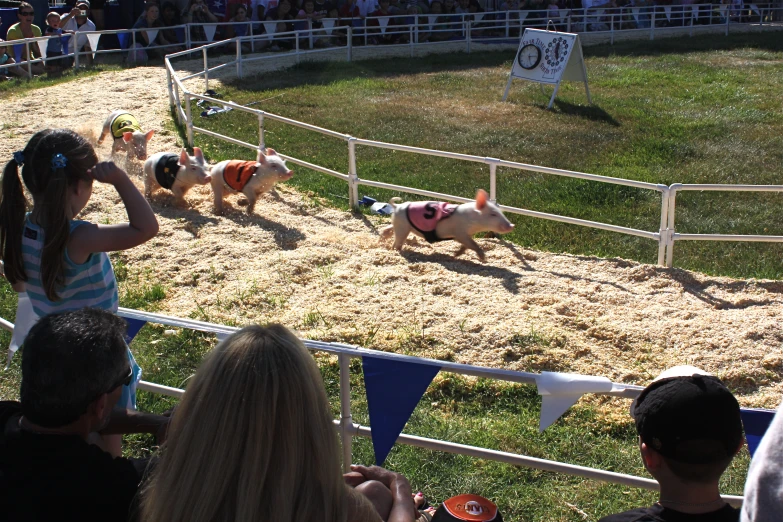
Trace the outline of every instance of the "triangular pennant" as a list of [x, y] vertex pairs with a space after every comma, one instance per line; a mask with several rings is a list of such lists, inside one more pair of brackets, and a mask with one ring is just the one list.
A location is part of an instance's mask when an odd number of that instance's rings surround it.
[[100, 33], [91, 34], [93, 33], [87, 35], [88, 40], [89, 42], [90, 48], [93, 52], [93, 59], [95, 58], [96, 52], [98, 49], [99, 42], [101, 37]]
[[528, 11], [522, 11], [520, 12], [519, 13], [519, 25], [522, 25], [524, 22], [528, 14]]
[[691, 6], [692, 14], [692, 18], [697, 18], [698, 20], [699, 14], [699, 6], [697, 5], [693, 5]]
[[6, 370], [10, 364], [14, 354], [18, 351], [32, 326], [37, 322], [38, 318], [33, 309], [31, 301], [26, 293], [19, 293], [15, 322], [10, 344], [9, 343]]
[[477, 22], [482, 20], [484, 15], [483, 13], [474, 13], [474, 20], [477, 21]]
[[671, 21], [671, 6], [663, 6], [666, 17], [668, 21]]
[[[157, 36], [159, 31], [156, 29], [146, 30], [145, 32], [148, 38], [148, 45], [152, 46]], [[213, 31], [213, 35], [214, 37], [214, 33]]]
[[44, 60], [46, 60], [47, 56], [48, 46], [48, 40], [38, 40], [37, 42], [41, 55]]
[[634, 20], [638, 23], [639, 21], [640, 12], [640, 8], [636, 7], [631, 8], [631, 9]]
[[776, 412], [773, 410], [749, 409], [741, 409], [741, 416], [746, 439], [751, 457], [754, 455], [762, 439], [773, 419]]
[[434, 24], [436, 23], [438, 16], [439, 15], [428, 15], [428, 21], [430, 28], [430, 30], [434, 30]]
[[214, 38], [216, 32], [217, 26], [216, 24], [204, 24], [203, 26], [205, 34], [206, 37], [208, 42], [213, 42]]
[[539, 429], [542, 432], [553, 423], [586, 393], [606, 392], [612, 390], [612, 382], [607, 378], [576, 374], [552, 372], [543, 371], [536, 381], [539, 394], [542, 395], [542, 404]]
[[398, 437], [430, 383], [441, 368], [433, 365], [390, 360], [364, 355], [362, 360], [367, 400], [372, 433], [372, 439], [377, 465], [382, 465]]
[[20, 63], [22, 60], [22, 55], [24, 47], [24, 45], [22, 44], [13, 45], [14, 56], [17, 63]]
[[389, 18], [378, 18], [377, 20], [380, 26], [382, 35], [383, 33], [384, 35], [389, 22]]
[[[750, 4], [750, 6], [749, 6], [752, 12], [759, 16], [761, 16], [761, 13], [757, 5], [755, 4]], [[698, 8], [698, 6], [693, 6], [693, 7], [696, 11]]]
[[267, 21], [263, 23], [267, 37], [267, 39], [271, 39], [271, 37], [275, 34], [277, 26], [277, 22], [275, 21]]
[[331, 36], [333, 28], [335, 24], [335, 20], [333, 19], [322, 19], [322, 24], [327, 34]]
[[117, 33], [117, 36], [121, 49], [127, 49], [129, 44], [130, 38], [130, 34], [128, 33]]
[[125, 338], [127, 344], [130, 344], [134, 338], [146, 323], [146, 321], [138, 319], [125, 317], [127, 318], [124, 318], [128, 325]]

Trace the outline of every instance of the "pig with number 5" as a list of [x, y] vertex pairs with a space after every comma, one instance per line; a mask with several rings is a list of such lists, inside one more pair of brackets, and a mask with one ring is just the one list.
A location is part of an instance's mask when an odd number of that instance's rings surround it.
[[153, 155], [143, 164], [144, 175], [145, 195], [149, 198], [154, 187], [158, 186], [170, 190], [174, 195], [176, 205], [182, 207], [188, 206], [184, 198], [186, 192], [195, 185], [205, 185], [210, 183], [211, 178], [201, 148], [194, 147], [194, 156], [189, 156], [184, 147], [179, 154], [162, 152]]
[[485, 260], [485, 253], [472, 237], [476, 233], [489, 231], [501, 234], [510, 233], [514, 227], [495, 204], [489, 201], [488, 194], [479, 188], [475, 201], [458, 205], [431, 201], [401, 203], [401, 198], [392, 198], [390, 203], [394, 209], [392, 216], [392, 224], [381, 232], [381, 237], [387, 239], [394, 235], [394, 248], [400, 252], [408, 236], [412, 232], [430, 243], [454, 239], [462, 245], [455, 253], [455, 257], [461, 255], [468, 247], [476, 252], [481, 261]]
[[256, 161], [227, 160], [219, 163], [212, 168], [212, 177], [211, 181], [214, 195], [214, 209], [216, 214], [220, 215], [223, 211], [223, 198], [226, 193], [243, 193], [248, 200], [247, 213], [252, 215], [258, 195], [272, 189], [277, 182], [291, 179], [294, 173], [288, 169], [283, 159], [273, 149], [269, 148], [265, 152], [259, 149]]

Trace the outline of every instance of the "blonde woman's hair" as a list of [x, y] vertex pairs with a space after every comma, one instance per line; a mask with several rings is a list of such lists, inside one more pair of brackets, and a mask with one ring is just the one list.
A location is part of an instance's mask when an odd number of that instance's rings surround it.
[[282, 325], [267, 326], [249, 326], [229, 337], [209, 354], [191, 381], [174, 417], [161, 458], [143, 495], [141, 520], [148, 522], [345, 522], [345, 485], [342, 479], [338, 443], [322, 378], [313, 359], [301, 342]]

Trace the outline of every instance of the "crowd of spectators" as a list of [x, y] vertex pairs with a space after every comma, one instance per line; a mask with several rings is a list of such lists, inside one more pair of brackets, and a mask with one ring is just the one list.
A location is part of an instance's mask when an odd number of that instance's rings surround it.
[[[354, 35], [364, 36], [353, 43], [387, 44], [406, 43], [409, 37], [408, 27], [418, 24], [418, 41], [439, 41], [464, 38], [463, 17], [472, 15], [476, 36], [518, 36], [523, 27], [545, 27], [550, 19], [558, 30], [566, 30], [565, 14], [572, 13], [570, 29], [574, 31], [592, 31], [648, 28], [654, 23], [657, 28], [721, 22], [729, 20], [750, 21], [761, 16], [739, 0], [713, 0], [715, 6], [705, 5], [691, 9], [699, 0], [117, 0], [121, 27], [110, 28], [155, 29], [159, 31], [137, 31], [129, 57], [136, 62], [185, 49], [185, 30], [174, 26], [192, 24], [188, 35], [192, 44], [202, 44], [217, 39], [249, 35], [251, 26], [254, 35], [280, 33], [309, 28], [320, 29], [324, 27], [323, 19], [331, 19], [329, 26], [355, 26]], [[46, 22], [40, 26], [32, 22], [40, 17], [32, 3], [22, 2], [17, 12], [18, 22], [7, 30], [6, 41], [61, 34], [68, 49], [59, 49], [59, 43], [49, 43], [51, 50], [46, 57], [48, 71], [57, 71], [73, 64], [73, 50], [93, 51], [86, 36], [73, 33], [106, 29], [106, 0], [66, 0], [72, 10], [61, 15], [51, 12], [40, 16]], [[345, 44], [345, 37], [327, 32], [301, 39], [300, 47]], [[296, 45], [292, 36], [273, 37], [254, 45], [253, 49], [286, 50]], [[0, 69], [0, 77], [27, 75], [27, 69], [18, 66]], [[27, 61], [26, 51], [15, 57], [6, 47], [5, 61], [0, 65]], [[90, 65], [93, 53], [86, 52], [80, 57], [82, 65]], [[41, 62], [32, 65], [32, 74], [39, 75], [45, 70]], [[30, 46], [32, 58], [40, 58], [41, 54], [36, 46]], [[208, 35], [203, 24], [219, 24]], [[503, 27], [506, 21], [512, 22], [510, 32]], [[59, 16], [61, 21], [49, 23], [53, 16]]]

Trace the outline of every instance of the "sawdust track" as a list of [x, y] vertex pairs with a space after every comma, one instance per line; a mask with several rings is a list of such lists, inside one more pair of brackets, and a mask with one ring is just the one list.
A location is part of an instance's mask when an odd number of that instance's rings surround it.
[[[157, 192], [151, 200], [161, 225], [156, 239], [120, 255], [133, 278], [164, 284], [167, 296], [161, 307], [165, 313], [186, 317], [200, 306], [212, 321], [278, 321], [298, 330], [303, 337], [351, 342], [371, 347], [510, 369], [571, 371], [606, 376], [616, 381], [643, 384], [672, 364], [695, 364], [720, 375], [737, 391], [744, 406], [777, 407], [783, 390], [783, 332], [783, 282], [719, 278], [616, 259], [600, 259], [528, 251], [498, 239], [478, 240], [487, 251], [487, 263], [481, 264], [471, 252], [456, 261], [450, 255], [455, 246], [411, 241], [402, 256], [378, 242], [378, 232], [386, 219], [359, 217], [323, 206], [285, 185], [274, 195], [261, 197], [254, 216], [248, 218], [233, 196], [223, 217], [212, 216], [209, 188], [197, 187], [187, 196], [193, 207], [187, 210], [174, 208], [169, 193]], [[34, 132], [49, 124], [97, 133], [104, 117], [113, 109], [124, 108], [135, 114], [146, 129], [158, 129], [148, 151], [178, 150], [177, 136], [163, 129], [169, 117], [164, 68], [150, 67], [107, 73], [11, 97], [4, 104], [19, 110], [4, 112], [0, 157], [9, 158]], [[124, 221], [126, 214], [114, 190], [98, 185], [83, 217], [94, 222]], [[108, 158], [110, 148], [105, 143], [98, 153]], [[128, 168], [138, 176], [137, 164]]]

